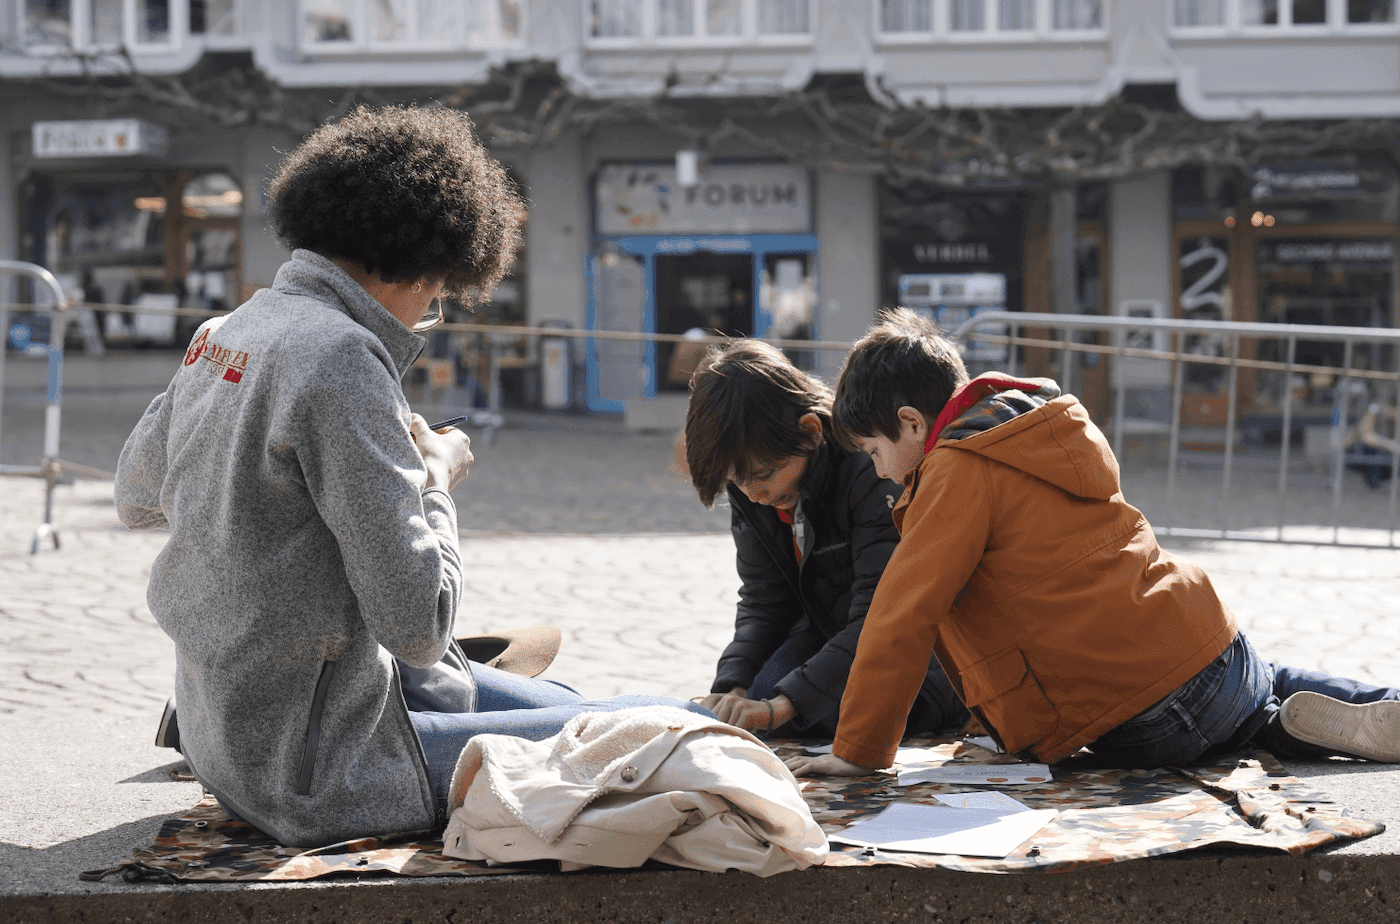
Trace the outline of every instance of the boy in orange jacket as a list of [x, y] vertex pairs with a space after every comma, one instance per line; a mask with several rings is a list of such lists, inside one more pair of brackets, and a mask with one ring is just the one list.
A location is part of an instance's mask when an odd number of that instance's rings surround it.
[[970, 381], [956, 348], [915, 313], [901, 310], [888, 314], [852, 349], [839, 378], [832, 420], [840, 440], [871, 455], [878, 473], [906, 485], [893, 513], [901, 538], [876, 590], [843, 696], [833, 754], [789, 760], [794, 773], [859, 775], [892, 763], [912, 698], [934, 652], [965, 704], [1006, 751], [1052, 764], [1087, 746], [1102, 763], [1133, 768], [1185, 762], [1251, 742], [1281, 756], [1316, 757], [1335, 754], [1400, 762], [1400, 691], [1265, 662], [1256, 654], [1201, 568], [1159, 547], [1148, 521], [1120, 493], [1117, 460], [1082, 405], [1047, 379], [1018, 379], [990, 372]]

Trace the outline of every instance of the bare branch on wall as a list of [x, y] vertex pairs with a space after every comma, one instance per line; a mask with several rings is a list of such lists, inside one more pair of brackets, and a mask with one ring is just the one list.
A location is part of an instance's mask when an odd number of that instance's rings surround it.
[[1400, 119], [1200, 121], [1175, 105], [1116, 98], [1097, 106], [1066, 109], [938, 109], [896, 105], [882, 87], [875, 101], [859, 82], [821, 82], [785, 96], [713, 97], [703, 95], [709, 76], [667, 80], [659, 95], [602, 99], [572, 94], [548, 61], [527, 61], [494, 70], [486, 82], [456, 87], [297, 89], [279, 86], [240, 55], [206, 55], [194, 69], [172, 77], [141, 74], [124, 55], [109, 56], [81, 60], [83, 76], [9, 81], [9, 86], [83, 100], [109, 115], [139, 114], [165, 121], [177, 130], [260, 125], [301, 134], [361, 103], [418, 101], [468, 110], [488, 143], [502, 150], [549, 146], [564, 132], [590, 133], [629, 123], [643, 123], [713, 155], [766, 155], [822, 169], [877, 174], [895, 182], [919, 181], [954, 187], [1009, 181], [1061, 184], [1121, 178], [1191, 164], [1249, 169], [1261, 163], [1307, 158], [1327, 153], [1400, 150]]

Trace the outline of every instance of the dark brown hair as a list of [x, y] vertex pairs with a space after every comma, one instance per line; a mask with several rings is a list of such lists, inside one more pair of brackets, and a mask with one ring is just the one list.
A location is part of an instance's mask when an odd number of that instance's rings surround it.
[[956, 389], [970, 379], [957, 347], [941, 335], [934, 324], [906, 308], [881, 313], [880, 321], [856, 344], [844, 362], [837, 383], [832, 415], [836, 438], [847, 448], [856, 449], [856, 439], [881, 435], [896, 441], [901, 433], [897, 410], [906, 405], [922, 413], [932, 425]]
[[[742, 339], [709, 350], [692, 377], [684, 434], [687, 466], [701, 501], [709, 508], [731, 478], [742, 481], [766, 465], [813, 451], [830, 432], [832, 391], [825, 383], [794, 366], [781, 351], [761, 341]], [[822, 424], [822, 433], [814, 433], [799, 422], [807, 413], [816, 413]]]
[[526, 209], [510, 177], [479, 141], [468, 114], [453, 109], [388, 106], [374, 109], [360, 106], [339, 121], [319, 127], [285, 158], [268, 186], [269, 218], [277, 237], [290, 249], [305, 248], [327, 257], [341, 257], [361, 265], [387, 283], [443, 278], [446, 293], [469, 305], [482, 301], [511, 267]]

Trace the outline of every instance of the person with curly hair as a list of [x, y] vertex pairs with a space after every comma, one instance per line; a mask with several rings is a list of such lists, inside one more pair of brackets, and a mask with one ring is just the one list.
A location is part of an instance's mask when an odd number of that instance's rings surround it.
[[442, 826], [452, 772], [466, 740], [484, 731], [547, 739], [578, 713], [663, 701], [645, 696], [589, 702], [569, 687], [470, 663], [452, 637], [465, 586], [452, 489], [466, 478], [473, 459], [468, 436], [456, 429], [433, 430], [405, 399], [400, 380], [424, 347], [431, 306], [442, 294], [478, 303], [507, 272], [526, 208], [504, 168], [485, 151], [467, 114], [443, 108], [361, 108], [317, 130], [287, 156], [269, 186], [269, 215], [279, 239], [293, 251], [272, 284], [230, 314], [201, 324], [167, 390], [154, 399], [122, 449], [115, 492], [119, 515], [131, 529], [168, 528], [170, 537], [151, 568], [149, 608], [175, 644], [180, 748], [196, 777], [228, 810], [285, 844], [300, 846]]

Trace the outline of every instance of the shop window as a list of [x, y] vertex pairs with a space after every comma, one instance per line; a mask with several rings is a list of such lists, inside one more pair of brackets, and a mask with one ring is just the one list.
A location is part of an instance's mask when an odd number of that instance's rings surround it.
[[[1255, 260], [1258, 283], [1258, 319], [1266, 323], [1384, 328], [1395, 326], [1396, 312], [1394, 307], [1396, 243], [1393, 238], [1317, 237], [1270, 238], [1255, 243]], [[1329, 413], [1336, 397], [1337, 374], [1313, 372], [1296, 374], [1285, 384], [1281, 372], [1260, 376], [1256, 398], [1263, 406], [1281, 407], [1284, 388], [1289, 389], [1297, 412]], [[1298, 364], [1342, 368], [1346, 363], [1346, 347], [1340, 342], [1298, 340], [1294, 362]], [[1351, 356], [1352, 369], [1394, 369], [1394, 357], [1391, 349], [1373, 344], [1356, 347]], [[1261, 342], [1261, 358], [1279, 361], [1287, 360], [1285, 342]]]
[[670, 41], [728, 41], [790, 37], [807, 38], [811, 31], [809, 0], [590, 0], [586, 7], [588, 36], [593, 40], [650, 39]]
[[1221, 27], [1226, 25], [1226, 17], [1225, 0], [1177, 0], [1173, 3], [1174, 15], [1174, 24], [1178, 27]]
[[1397, 21], [1396, 0], [1347, 0], [1347, 23], [1360, 25], [1369, 24], [1392, 24]]
[[913, 32], [933, 32], [932, 0], [882, 0], [880, 7], [880, 31], [890, 33]]
[[32, 48], [59, 47], [71, 47], [73, 43], [70, 0], [24, 0], [24, 37], [26, 45]]
[[469, 4], [457, 0], [302, 0], [302, 47], [309, 51], [339, 52], [362, 49], [399, 51], [427, 47], [470, 47], [491, 46], [518, 41], [521, 37], [523, 14], [520, 0], [473, 0]]
[[757, 31], [764, 35], [803, 34], [809, 32], [808, 7], [807, 0], [756, 0], [757, 12]]
[[1296, 28], [1306, 31], [1320, 31], [1318, 27], [1330, 25], [1337, 28], [1395, 25], [1397, 0], [1348, 0], [1344, 3], [1331, 3], [1327, 0], [1172, 0], [1172, 27], [1183, 30], [1208, 29], [1216, 31], [1232, 28], [1273, 31]]
[[707, 0], [706, 34], [714, 36], [734, 36], [741, 35], [743, 31], [743, 13], [741, 0]]
[[[766, 336], [787, 340], [814, 340], [816, 296], [815, 278], [812, 269], [812, 255], [804, 253], [788, 254], [764, 254], [760, 288], [760, 307], [766, 319]], [[795, 365], [809, 371], [815, 368], [815, 356], [814, 351], [789, 347], [785, 350]]]
[[927, 38], [937, 34], [965, 36], [972, 34], [1003, 34], [1014, 37], [1029, 35], [1050, 36], [1057, 32], [1079, 32], [1102, 30], [1104, 0], [1050, 0], [1049, 4], [1034, 0], [950, 0], [937, 8], [931, 0], [883, 0], [879, 7], [879, 31], [884, 34]]
[[135, 42], [143, 45], [168, 43], [171, 33], [171, 0], [137, 0], [134, 4], [135, 22]]
[[887, 308], [901, 304], [901, 279], [908, 276], [999, 276], [1003, 281], [1004, 307], [1014, 311], [1023, 309], [1024, 251], [1026, 204], [1022, 196], [1009, 193], [957, 193], [924, 184], [882, 185], [880, 191], [882, 285], [881, 304]]
[[68, 0], [24, 0], [24, 42], [29, 51], [51, 53], [75, 50], [90, 51], [108, 51], [121, 47], [139, 51], [150, 51], [168, 48], [178, 42], [180, 22], [187, 0], [90, 0], [82, 4]]
[[1056, 30], [1096, 30], [1104, 27], [1102, 3], [1098, 0], [1055, 0], [1052, 7], [1052, 28]]
[[214, 36], [237, 35], [241, 30], [242, 0], [189, 0], [189, 30], [191, 34]]
[[90, 0], [91, 31], [90, 40], [93, 45], [101, 48], [121, 46], [124, 37], [123, 28], [123, 14], [124, 0]]

